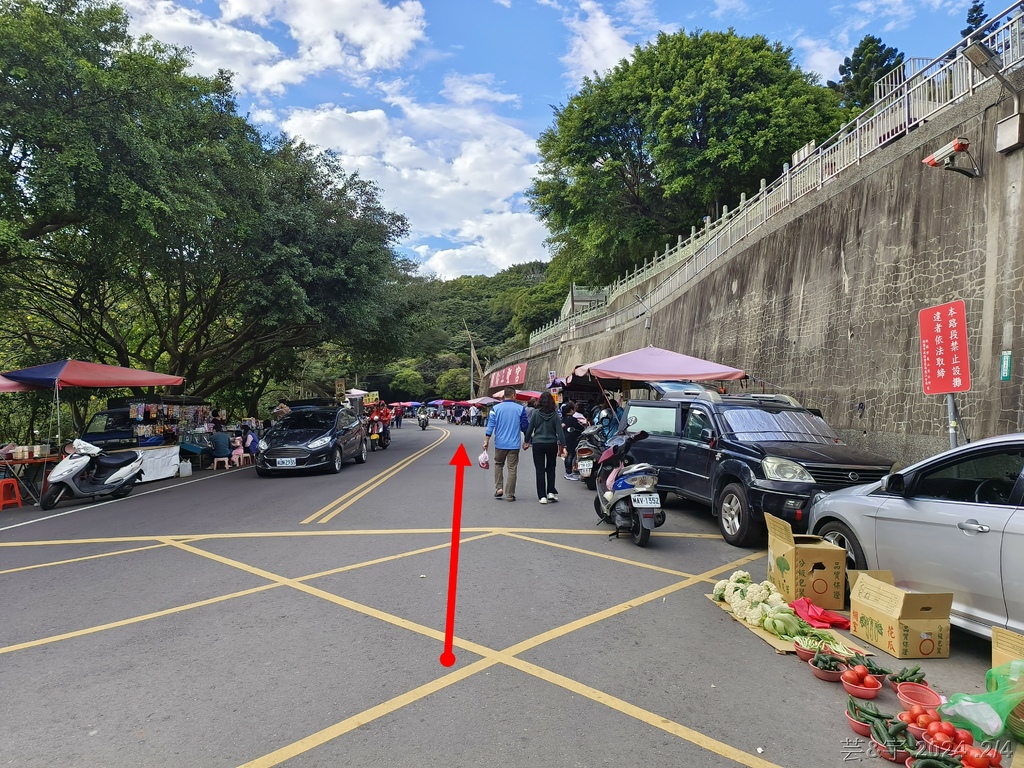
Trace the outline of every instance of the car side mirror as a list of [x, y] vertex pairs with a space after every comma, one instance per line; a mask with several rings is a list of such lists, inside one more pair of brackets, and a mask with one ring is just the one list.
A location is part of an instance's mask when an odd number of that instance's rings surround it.
[[713, 434], [712, 430], [708, 428], [701, 429], [700, 438], [703, 442], [710, 443], [713, 441]]
[[905, 492], [905, 480], [902, 474], [896, 473], [883, 476], [881, 480], [881, 489], [883, 492], [902, 496]]

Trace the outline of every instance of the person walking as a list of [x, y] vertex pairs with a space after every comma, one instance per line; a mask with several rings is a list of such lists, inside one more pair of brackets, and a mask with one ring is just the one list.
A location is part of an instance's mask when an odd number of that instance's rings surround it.
[[532, 447], [539, 503], [546, 504], [559, 501], [555, 485], [555, 474], [558, 454], [565, 449], [566, 441], [559, 416], [552, 395], [545, 391], [540, 397], [538, 405], [530, 417], [524, 440], [523, 449], [528, 450]]
[[[509, 502], [515, 501], [515, 495], [519, 454], [522, 444], [522, 434], [528, 426], [524, 408], [515, 401], [515, 389], [509, 386], [504, 388], [502, 401], [491, 408], [488, 416], [483, 447], [487, 451], [492, 434], [495, 439], [493, 460], [494, 468], [495, 498], [500, 500], [503, 496]], [[507, 482], [504, 477], [504, 466], [509, 465]]]
[[396, 428], [401, 429], [404, 415], [404, 407], [400, 404], [395, 406], [393, 413], [394, 421], [395, 419]]

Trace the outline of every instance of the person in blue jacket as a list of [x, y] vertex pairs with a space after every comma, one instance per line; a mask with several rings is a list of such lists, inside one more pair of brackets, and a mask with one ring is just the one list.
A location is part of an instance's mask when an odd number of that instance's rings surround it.
[[[493, 460], [495, 489], [494, 498], [499, 499], [503, 498], [510, 502], [515, 501], [515, 495], [519, 454], [523, 444], [522, 435], [528, 425], [524, 407], [515, 401], [515, 388], [508, 386], [503, 389], [503, 400], [491, 408], [488, 415], [483, 446], [487, 451], [491, 436], [495, 437]], [[503, 470], [507, 462], [508, 468], [508, 477], [506, 483]]]

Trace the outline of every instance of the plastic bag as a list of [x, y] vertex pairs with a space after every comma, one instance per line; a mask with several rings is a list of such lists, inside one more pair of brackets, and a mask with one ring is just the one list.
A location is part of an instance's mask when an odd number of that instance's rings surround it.
[[478, 464], [481, 468], [485, 469], [489, 469], [489, 457], [488, 453], [485, 448], [478, 457]]
[[986, 679], [990, 692], [982, 694], [953, 694], [948, 703], [939, 706], [939, 713], [956, 725], [970, 730], [976, 738], [983, 741], [997, 737], [1003, 732], [1008, 715], [1024, 701], [1024, 664], [1019, 661], [1014, 661], [988, 671]]

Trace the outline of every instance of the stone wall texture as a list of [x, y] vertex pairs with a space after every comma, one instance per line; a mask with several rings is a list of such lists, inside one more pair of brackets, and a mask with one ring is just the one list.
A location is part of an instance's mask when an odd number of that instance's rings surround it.
[[[995, 152], [995, 123], [1011, 111], [1006, 91], [990, 87], [866, 158], [735, 245], [706, 271], [649, 312], [650, 327], [641, 319], [591, 336], [524, 351], [516, 362], [528, 362], [527, 388], [544, 388], [550, 369], [566, 376], [574, 366], [651, 344], [743, 369], [754, 378], [751, 391], [783, 391], [818, 409], [850, 444], [879, 450], [904, 465], [947, 448], [950, 441], [945, 396], [923, 395], [917, 313], [923, 308], [962, 298], [966, 302], [972, 391], [955, 396], [969, 439], [1024, 430], [1024, 408], [1022, 404], [1024, 293], [1024, 244], [1021, 239], [1021, 188], [1024, 181], [1024, 148], [1005, 155]], [[921, 159], [957, 136], [967, 137], [981, 174], [977, 179], [922, 164]], [[1000, 381], [1000, 353], [1012, 350], [1011, 380]]]

